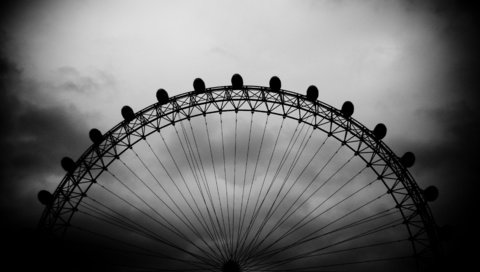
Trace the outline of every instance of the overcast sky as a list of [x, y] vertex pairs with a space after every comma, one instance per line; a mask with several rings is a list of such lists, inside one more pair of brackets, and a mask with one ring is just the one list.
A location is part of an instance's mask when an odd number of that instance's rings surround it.
[[478, 96], [479, 49], [478, 7], [467, 1], [232, 1], [84, 1], [3, 1], [1, 9], [0, 54], [1, 91], [0, 95], [1, 147], [1, 209], [8, 225], [35, 228], [43, 208], [37, 203], [36, 194], [41, 189], [54, 190], [64, 174], [58, 161], [65, 156], [78, 157], [89, 146], [88, 131], [93, 127], [106, 131], [121, 120], [120, 108], [127, 103], [136, 111], [154, 103], [156, 89], [165, 88], [171, 96], [192, 90], [193, 78], [202, 77], [207, 86], [229, 85], [231, 74], [240, 73], [248, 85], [267, 85], [270, 77], [277, 74], [282, 80], [282, 88], [302, 93], [313, 83], [320, 91], [319, 99], [339, 108], [346, 99], [355, 103], [355, 118], [372, 129], [379, 122], [387, 124], [388, 132], [385, 142], [399, 155], [409, 150], [416, 154], [417, 164], [410, 170], [421, 187], [436, 185], [440, 191], [440, 199], [431, 205], [439, 225], [451, 224], [464, 228], [469, 221], [463, 209], [470, 205], [476, 188], [479, 147], [476, 135], [479, 131]]

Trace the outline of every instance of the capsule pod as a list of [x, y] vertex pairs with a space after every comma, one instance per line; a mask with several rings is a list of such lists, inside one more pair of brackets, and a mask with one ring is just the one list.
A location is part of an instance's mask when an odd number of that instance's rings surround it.
[[70, 158], [68, 157], [64, 157], [63, 159], [62, 157], [61, 164], [62, 168], [69, 173], [74, 171], [76, 167], [76, 166], [75, 162]]
[[404, 167], [408, 168], [413, 166], [415, 162], [415, 155], [411, 152], [406, 152], [400, 159], [400, 161]]
[[200, 78], [196, 78], [193, 83], [193, 85], [195, 92], [200, 93], [204, 93], [206, 88], [205, 85], [204, 81]]
[[277, 76], [273, 76], [270, 80], [269, 83], [270, 89], [273, 91], [280, 91], [281, 87], [281, 81]]
[[387, 130], [386, 126], [382, 123], [380, 123], [376, 125], [373, 131], [373, 133], [375, 137], [376, 140], [380, 140], [384, 138], [386, 136]]
[[425, 200], [429, 202], [435, 201], [438, 197], [439, 196], [439, 192], [436, 186], [430, 186], [423, 190], [422, 189], [422, 193]]
[[128, 106], [123, 106], [121, 110], [121, 113], [123, 117], [126, 122], [130, 122], [135, 119], [135, 114], [132, 108]]
[[38, 199], [42, 205], [51, 206], [53, 203], [54, 199], [53, 195], [49, 192], [45, 190], [41, 190], [37, 195]]
[[354, 111], [354, 106], [352, 102], [348, 101], [346, 101], [342, 106], [341, 111], [342, 115], [347, 118], [352, 116]]
[[308, 87], [307, 92], [307, 99], [312, 102], [315, 102], [317, 100], [319, 92], [318, 91], [317, 87], [313, 85], [312, 85]]
[[94, 128], [90, 130], [89, 135], [90, 138], [93, 143], [98, 145], [99, 144], [103, 141], [103, 136], [101, 132], [98, 129]]
[[234, 89], [242, 89], [243, 87], [243, 78], [238, 74], [234, 74], [231, 79], [232, 87]]
[[156, 96], [157, 100], [160, 104], [161, 105], [165, 104], [169, 101], [169, 97], [167, 91], [163, 89], [158, 89], [156, 93]]

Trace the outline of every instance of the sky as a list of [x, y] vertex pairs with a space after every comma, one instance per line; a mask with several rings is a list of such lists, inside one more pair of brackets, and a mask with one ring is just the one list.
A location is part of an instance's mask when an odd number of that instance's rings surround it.
[[471, 233], [477, 180], [473, 170], [477, 167], [479, 146], [476, 135], [479, 131], [478, 90], [479, 54], [478, 4], [471, 1], [375, 1], [334, 1], [328, 0], [270, 1], [58, 1], [2, 1], [0, 21], [0, 102], [1, 138], [0, 207], [6, 229], [34, 229], [43, 210], [35, 196], [40, 189], [54, 190], [64, 174], [59, 162], [65, 155], [76, 159], [89, 145], [88, 132], [93, 126], [105, 132], [121, 120], [120, 108], [127, 104], [137, 111], [155, 102], [155, 90], [165, 88], [171, 96], [192, 90], [192, 80], [200, 76], [208, 86], [230, 85], [230, 76], [237, 72], [243, 76], [245, 84], [266, 86], [270, 77], [275, 75], [281, 78], [283, 89], [303, 93], [309, 85], [317, 85], [320, 100], [338, 108], [347, 99], [355, 104], [355, 118], [371, 129], [378, 123], [384, 123], [389, 128], [385, 141], [399, 156], [408, 150], [415, 153], [417, 161], [411, 172], [422, 189], [433, 184], [440, 189], [440, 198], [430, 206], [439, 226], [452, 225], [458, 234], [451, 247], [462, 247], [466, 234]]

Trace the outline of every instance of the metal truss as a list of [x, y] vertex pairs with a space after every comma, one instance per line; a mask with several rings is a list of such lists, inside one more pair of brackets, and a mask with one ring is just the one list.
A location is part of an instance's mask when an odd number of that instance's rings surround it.
[[200, 116], [214, 113], [235, 112], [245, 111], [255, 113], [273, 114], [302, 122], [322, 131], [350, 149], [372, 169], [383, 183], [403, 216], [405, 226], [408, 230], [413, 247], [414, 257], [430, 257], [438, 252], [438, 235], [432, 214], [420, 189], [409, 172], [397, 156], [383, 141], [376, 139], [374, 133], [352, 117], [346, 116], [338, 109], [319, 101], [310, 101], [305, 95], [285, 90], [275, 91], [268, 87], [254, 86], [244, 86], [235, 90], [232, 86], [221, 86], [206, 89], [202, 92], [189, 92], [172, 97], [165, 104], [156, 103], [137, 112], [134, 119], [130, 121], [124, 120], [103, 135], [103, 141], [91, 145], [75, 163], [75, 169], [66, 174], [54, 194], [54, 203], [45, 209], [40, 222], [40, 228], [61, 235], [65, 233], [80, 203], [96, 180], [120, 155], [140, 141], [168, 126]]

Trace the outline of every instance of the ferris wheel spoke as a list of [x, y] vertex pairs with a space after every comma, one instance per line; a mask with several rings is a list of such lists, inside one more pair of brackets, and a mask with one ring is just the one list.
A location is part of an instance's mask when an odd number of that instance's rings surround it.
[[[322, 149], [326, 142], [329, 138], [327, 137], [317, 149], [313, 156], [312, 156], [308, 162], [302, 170], [295, 180], [295, 182], [300, 178], [303, 173], [308, 167], [319, 152]], [[307, 185], [303, 191], [285, 213], [285, 214], [289, 212], [290, 210], [303, 195], [307, 190], [313, 183], [315, 179], [312, 179], [310, 183]], [[283, 215], [280, 219], [281, 220], [283, 219]]]
[[[398, 239], [396, 240], [391, 240], [383, 242], [377, 243], [372, 243], [360, 246], [337, 250], [324, 252], [320, 253], [313, 253], [301, 258], [299, 257], [297, 260], [309, 258], [316, 258], [316, 260], [320, 261], [322, 259], [318, 259], [318, 257], [324, 257], [322, 256], [341, 254], [349, 253], [349, 252], [362, 250], [381, 247], [394, 245], [396, 244], [409, 242], [409, 239]], [[277, 269], [271, 270], [267, 269], [263, 270], [264, 269], [260, 269], [257, 271], [278, 271]], [[315, 268], [319, 268], [328, 267], [326, 266], [323, 265], [319, 266], [315, 266]], [[295, 271], [300, 271], [296, 269], [303, 269], [299, 267], [295, 267]], [[348, 263], [343, 263], [341, 264], [345, 265]], [[268, 268], [268, 265], [263, 266]], [[341, 256], [338, 257], [341, 258]], [[379, 259], [380, 260], [384, 258]], [[282, 271], [284, 271], [283, 268]], [[362, 253], [357, 253], [360, 254]]]
[[[325, 229], [335, 223], [340, 221], [371, 204], [381, 198], [376, 198], [365, 203], [359, 207], [340, 217], [335, 220], [308, 234], [299, 239], [295, 242], [288, 244], [282, 246], [269, 251], [265, 251], [256, 255], [255, 257], [266, 256], [272, 256], [280, 253], [284, 251], [292, 249], [315, 240], [317, 240], [329, 235], [368, 223], [382, 219], [387, 217], [398, 212], [397, 210], [392, 213], [388, 212], [395, 208], [392, 208], [381, 211], [375, 214], [360, 218], [348, 224], [340, 226], [334, 229], [321, 234], [317, 234]], [[285, 237], [280, 237], [283, 239]]]
[[[214, 251], [213, 249], [199, 232], [198, 230], [189, 218], [184, 212], [181, 207], [178, 206], [177, 202], [164, 187], [157, 178], [152, 172], [151, 170], [140, 156], [136, 152], [132, 150], [136, 157], [147, 171], [155, 180], [158, 185], [166, 195], [168, 198], [174, 205], [176, 209], [182, 216], [181, 218], [176, 211], [162, 199], [158, 195], [154, 190], [147, 185], [145, 181], [142, 180], [142, 182], [156, 197], [160, 201], [184, 224], [188, 229], [194, 233], [199, 240], [211, 250]], [[137, 174], [131, 170], [131, 168], [127, 166], [127, 167], [135, 176], [141, 180]], [[216, 248], [221, 252], [220, 248]], [[122, 163], [126, 165], [122, 160]]]
[[162, 139], [164, 145], [169, 155], [171, 160], [174, 164], [177, 171], [187, 190], [188, 194], [193, 201], [196, 208], [195, 211], [187, 198], [174, 180], [169, 172], [165, 166], [161, 161], [159, 157], [153, 149], [150, 144], [148, 144], [151, 151], [169, 178], [172, 183], [178, 191], [196, 219], [206, 233], [211, 237], [212, 237], [207, 223], [204, 218], [200, 208], [190, 188], [187, 183], [187, 182], [177, 162], [163, 136], [161, 133], [159, 133]]
[[[374, 258], [366, 260], [359, 261], [345, 262], [332, 263], [321, 265], [309, 265], [299, 266], [294, 268], [288, 269], [281, 268], [281, 269], [270, 268], [257, 270], [260, 271], [296, 271], [294, 272], [300, 271], [304, 272], [327, 271], [339, 271], [337, 270], [322, 270], [334, 267], [355, 266], [354, 269], [359, 269], [359, 265], [376, 263], [385, 262], [399, 261], [404, 260], [411, 260], [413, 256], [406, 255], [408, 256], [401, 256], [382, 258]], [[346, 271], [342, 269], [341, 271]], [[346, 270], [349, 271], [351, 270]]]
[[[259, 148], [254, 165], [255, 165], [253, 172], [248, 195], [247, 200], [245, 207], [242, 225], [242, 227], [245, 222], [246, 214], [248, 209], [251, 197], [252, 191], [253, 186], [259, 164], [260, 156], [263, 146], [266, 132], [270, 115], [267, 115], [263, 129], [262, 135]], [[243, 254], [243, 248], [247, 239], [246, 238], [250, 232], [251, 224], [250, 222], [245, 230], [244, 234], [241, 235], [240, 253], [238, 254]], [[252, 211], [252, 216], [254, 213], [254, 208]], [[257, 204], [258, 202], [258, 197], [257, 199]]]
[[[153, 241], [164, 243], [164, 238], [160, 236], [154, 231], [136, 222], [131, 219], [124, 216], [117, 211], [94, 199], [90, 199], [95, 203], [102, 207], [111, 212], [110, 214], [107, 212], [95, 206], [84, 201], [81, 206], [91, 211], [99, 215], [99, 216], [94, 215], [86, 213], [81, 210], [78, 212], [86, 214], [98, 220], [100, 220], [118, 227], [130, 232], [133, 232], [144, 237]], [[153, 257], [160, 257], [168, 259], [184, 262], [188, 260], [184, 259], [180, 259], [153, 251], [146, 248], [142, 248], [150, 253], [142, 253], [145, 255]], [[206, 254], [209, 259], [215, 260], [214, 256]], [[170, 246], [172, 242], [171, 241], [165, 244]], [[138, 252], [129, 252], [129, 253], [142, 254]], [[118, 251], [121, 249], [117, 249]]]
[[[179, 123], [181, 124], [183, 134], [187, 148], [189, 151], [190, 156], [193, 167], [196, 170], [193, 172], [197, 173], [197, 186], [201, 195], [205, 209], [206, 209], [212, 230], [212, 234], [216, 237], [214, 239], [218, 238], [218, 234], [216, 229], [211, 210], [207, 202], [208, 195], [209, 189], [205, 174], [202, 175], [203, 163], [201, 165], [201, 160], [197, 159], [197, 156], [200, 156], [198, 149], [198, 145], [196, 145], [196, 139], [192, 130], [192, 134], [194, 141], [195, 146], [197, 151], [194, 150], [193, 145], [183, 123]], [[199, 168], [202, 166], [202, 170]], [[201, 186], [203, 182], [203, 187]]]
[[[131, 150], [147, 171], [154, 177], [158, 184], [163, 190], [167, 196], [174, 204], [185, 219], [184, 219], [167, 203], [162, 199], [159, 196], [146, 182], [143, 178], [142, 178], [129, 166], [120, 158], [119, 161], [128, 169], [130, 173], [135, 176], [137, 180], [141, 182], [166, 208], [178, 219], [191, 231], [211, 250], [214, 252], [222, 252], [216, 243], [218, 250], [213, 250], [212, 248], [198, 232], [196, 228], [191, 226], [191, 222], [181, 209], [164, 188], [145, 163], [138, 155], [135, 151]], [[192, 245], [200, 250], [202, 249], [193, 241], [189, 238], [187, 234], [181, 232], [179, 228], [176, 229], [184, 238], [189, 240]], [[144, 202], [155, 214], [160, 215], [157, 209], [154, 208], [144, 200], [146, 198], [142, 198], [142, 202]], [[166, 222], [173, 228], [176, 228], [169, 222]], [[186, 218], [187, 222], [184, 222]], [[162, 219], [164, 219], [162, 215]]]
[[397, 209], [391, 212], [394, 208], [387, 209], [379, 212], [373, 215], [368, 216], [360, 218], [350, 223], [343, 225], [324, 233], [319, 235], [314, 235], [330, 226], [342, 220], [358, 211], [372, 203], [372, 201], [369, 201], [358, 208], [340, 217], [326, 225], [315, 231], [301, 238], [298, 242], [289, 244], [276, 249], [269, 252], [262, 253], [258, 255], [264, 254], [277, 253], [281, 252], [281, 250], [285, 250], [293, 247], [297, 247], [305, 243], [315, 240], [320, 239], [326, 236], [334, 234], [338, 232], [343, 231], [368, 223], [379, 220], [398, 213]]
[[[303, 125], [299, 132], [298, 128], [301, 123], [297, 124], [297, 125], [295, 130], [290, 138], [289, 142], [285, 150], [272, 178], [270, 183], [259, 207], [258, 211], [260, 211], [263, 206], [268, 195], [273, 187], [274, 184], [277, 179], [276, 179], [293, 148], [298, 139], [300, 134], [304, 127]], [[270, 206], [269, 204], [269, 209], [261, 222], [259, 228], [256, 230], [256, 234], [251, 241], [250, 245], [254, 245], [266, 224], [274, 206], [278, 198], [278, 193], [273, 202]], [[280, 186], [279, 193], [283, 189], [284, 183]], [[267, 170], [264, 179], [268, 176], [268, 168]]]
[[237, 240], [235, 250], [233, 254], [235, 256], [237, 256], [238, 251], [241, 245], [241, 242], [240, 237], [242, 236], [242, 232], [244, 223], [244, 215], [242, 218], [242, 213], [245, 214], [247, 207], [247, 203], [245, 203], [245, 213], [244, 210], [244, 198], [246, 185], [246, 181], [248, 166], [250, 150], [252, 132], [253, 118], [253, 112], [251, 115], [249, 129], [249, 134], [248, 138], [246, 155], [245, 162], [243, 177], [243, 182], [241, 198], [241, 202], [239, 216], [239, 229], [237, 232]]
[[[350, 237], [327, 245], [319, 248], [300, 253], [278, 261], [271, 262], [268, 266], [275, 266], [284, 265], [302, 259], [308, 258], [312, 255], [327, 249], [360, 239], [383, 231], [397, 227], [402, 225], [403, 218], [399, 218], [401, 219], [396, 219], [386, 223], [382, 225], [373, 227], [359, 234], [351, 236]], [[297, 245], [296, 246], [300, 245], [304, 243], [309, 242], [315, 239], [318, 239], [318, 237], [311, 237], [308, 241], [304, 241]], [[271, 257], [279, 253], [278, 251], [268, 256]], [[328, 232], [329, 235], [332, 232]], [[287, 250], [286, 248], [281, 250]], [[325, 234], [320, 235], [324, 236]]]
[[225, 193], [226, 203], [227, 221], [228, 229], [226, 229], [226, 237], [224, 238], [228, 248], [227, 251], [231, 251], [230, 250], [233, 246], [232, 242], [229, 238], [233, 232], [230, 221], [230, 204], [228, 192], [227, 167], [226, 169], [226, 157], [225, 146], [224, 137], [225, 139], [224, 132], [224, 123], [222, 114], [220, 113], [219, 117], [220, 121], [221, 134], [222, 150], [224, 174], [224, 179]]
[[[154, 251], [144, 248], [139, 247], [129, 243], [128, 246], [137, 248], [134, 250], [121, 249], [117, 247], [110, 247], [102, 245], [96, 245], [97, 249], [113, 252], [117, 252], [122, 255], [128, 257], [134, 255], [145, 258], [150, 258], [147, 260], [151, 260], [153, 258], [163, 260], [173, 261], [176, 263], [186, 265], [184, 264], [189, 264], [189, 265], [197, 268], [192, 270], [197, 270], [201, 269], [202, 270], [208, 268], [205, 266], [211, 266], [213, 265], [202, 262], [187, 259], [183, 259], [170, 256]], [[184, 267], [180, 269], [185, 269]], [[158, 272], [158, 267], [157, 270]]]
[[[306, 132], [294, 157], [293, 163], [289, 168], [277, 195], [272, 205], [273, 209], [265, 218], [265, 222], [269, 222], [272, 217], [283, 202], [298, 180], [298, 179], [294, 180], [286, 192], [280, 200], [275, 207], [275, 203], [283, 189], [291, 174], [294, 168], [297, 164], [299, 160], [301, 152], [303, 153], [313, 132], [313, 128], [308, 138], [307, 142], [304, 141], [308, 134]], [[259, 242], [255, 248], [259, 246], [273, 233], [271, 229], [266, 231], [266, 236]], [[313, 157], [312, 157], [309, 163], [312, 161]], [[282, 216], [279, 221], [284, 217]], [[274, 179], [277, 177], [275, 175]], [[309, 165], [307, 165], [304, 169]]]
[[[311, 211], [301, 218], [295, 225], [290, 228], [291, 234], [312, 222], [317, 218], [339, 204], [346, 200], [346, 199], [341, 200], [331, 207], [320, 214], [312, 218], [303, 224], [301, 223], [308, 218], [315, 212], [325, 203], [328, 201], [363, 172], [367, 168], [365, 167], [349, 179], [341, 186], [335, 191], [327, 197], [321, 202]], [[288, 211], [283, 214], [277, 221], [273, 227], [268, 231], [266, 235], [257, 245], [255, 249], [256, 251], [268, 237], [273, 233], [294, 214], [299, 209], [307, 202], [313, 197], [316, 192], [314, 191], [311, 195], [304, 200], [287, 218], [283, 218], [288, 212]], [[332, 179], [342, 169], [350, 162], [351, 158], [350, 158], [326, 180]], [[272, 247], [277, 242], [271, 242], [265, 249]], [[289, 231], [285, 232], [285, 237], [289, 235]], [[291, 207], [294, 205], [299, 198], [298, 198]], [[296, 228], [300, 223], [301, 225], [297, 228]], [[281, 240], [280, 237], [277, 241]]]
[[235, 113], [235, 122], [234, 137], [234, 141], [233, 170], [233, 185], [232, 206], [232, 225], [231, 242], [232, 248], [230, 249], [230, 253], [233, 258], [233, 254], [235, 245], [234, 236], [235, 238], [235, 219], [236, 189], [236, 174], [237, 146], [237, 141], [238, 119], [238, 115], [239, 114]]
[[[100, 186], [102, 188], [125, 203], [132, 207], [144, 215], [168, 230], [177, 236], [182, 237], [171, 225], [170, 227], [161, 222], [150, 214], [145, 211], [134, 204], [130, 201], [109, 189], [103, 185], [98, 183]], [[114, 174], [107, 170], [106, 172], [118, 182], [134, 196], [144, 204], [152, 211], [158, 215], [161, 218], [168, 224], [168, 220], [167, 220], [155, 209], [149, 204], [123, 181]]]
[[141, 234], [145, 235], [146, 233], [136, 229], [135, 227], [128, 223], [123, 221], [118, 220], [118, 219], [100, 212], [96, 210], [89, 207], [84, 206], [83, 209], [79, 210], [79, 214], [83, 214], [94, 219], [104, 222], [122, 229], [133, 233]]
[[[166, 255], [148, 248], [139, 245], [138, 243], [134, 244], [118, 238], [106, 233], [101, 233], [94, 231], [90, 230], [80, 226], [72, 225], [71, 227], [85, 233], [108, 240], [108, 241], [116, 243], [120, 245], [126, 246], [133, 249], [140, 250], [140, 252], [136, 251], [138, 255], [139, 254], [150, 254], [165, 259], [184, 262], [189, 262], [195, 266], [202, 265], [212, 266], [217, 265], [214, 258], [201, 256], [178, 246], [174, 243], [168, 240], [161, 237], [157, 237], [153, 235], [143, 233], [143, 235], [140, 233], [144, 238], [150, 239], [165, 245], [173, 249], [186, 254], [198, 260], [198, 262], [185, 259], [182, 259]], [[117, 250], [119, 249], [115, 247]]]
[[[284, 128], [284, 124], [285, 118], [281, 122], [275, 141], [272, 152], [269, 158], [267, 168], [266, 168], [264, 177], [262, 181], [261, 187], [259, 191], [249, 224], [246, 233], [244, 240], [249, 240], [249, 243], [243, 247], [247, 249], [251, 247], [258, 233], [258, 228], [254, 235], [250, 240], [249, 237], [250, 233], [254, 232], [252, 229], [263, 206], [268, 194], [272, 187], [272, 181], [268, 187], [266, 192], [262, 199], [261, 197], [269, 171], [275, 153], [277, 148], [282, 129]], [[298, 123], [296, 129], [298, 129]], [[293, 136], [290, 138], [293, 139]]]
[[[312, 179], [309, 184], [312, 184], [317, 178], [324, 170], [333, 159], [338, 153], [340, 150], [342, 146], [339, 146], [338, 148], [330, 157], [320, 170]], [[319, 190], [327, 183], [324, 182], [319, 188], [310, 195], [307, 199], [314, 195]], [[305, 190], [306, 192], [306, 189]]]
[[[310, 218], [310, 219], [305, 222], [303, 221], [311, 216], [322, 206], [346, 186], [352, 182], [356, 178], [366, 169], [364, 168], [358, 172], [350, 178], [341, 186], [337, 190], [331, 194], [318, 204], [311, 211], [301, 218], [299, 218], [295, 224], [288, 230], [285, 233], [281, 238], [286, 238], [289, 234], [293, 234], [294, 232], [299, 230], [315, 220], [330, 210], [347, 200], [362, 190], [359, 190], [353, 194], [350, 195], [345, 198], [341, 199], [319, 214]], [[283, 219], [283, 221], [279, 221], [276, 227], [273, 231], [277, 229], [288, 219], [293, 215], [308, 201], [313, 197], [316, 192], [315, 191], [293, 210], [287, 218]], [[362, 189], [367, 188], [371, 183], [370, 183], [361, 188]], [[329, 179], [335, 175], [335, 172]]]
[[118, 211], [111, 208], [97, 200], [90, 198], [88, 199], [93, 202], [99, 206], [96, 206], [88, 203], [88, 201], [84, 201], [81, 206], [95, 212], [96, 213], [105, 218], [110, 219], [122, 225], [143, 233], [143, 234], [155, 236], [161, 238], [156, 232], [145, 226], [140, 224], [136, 221], [123, 215]]
[[177, 228], [168, 220], [154, 208], [132, 189], [123, 181], [115, 175], [107, 170], [106, 172], [108, 173], [125, 188], [131, 193], [139, 200], [143, 203], [155, 214], [162, 219], [163, 223], [156, 218], [142, 209], [141, 209], [134, 204], [127, 200], [123, 197], [117, 194], [103, 185], [100, 185], [101, 187], [122, 201], [135, 209], [153, 221], [183, 240], [187, 242], [201, 251], [204, 251], [196, 245], [196, 243], [189, 238], [186, 234], [182, 232]]
[[[193, 154], [193, 150], [191, 146], [190, 140], [189, 140], [184, 127], [182, 123], [182, 132], [185, 142], [183, 142], [176, 127], [174, 127], [177, 137], [193, 176], [199, 193], [200, 193], [201, 198], [199, 202], [203, 202], [206, 213], [202, 212], [202, 208], [195, 202], [201, 219], [203, 219], [204, 225], [211, 240], [216, 243], [218, 239], [214, 238], [216, 237], [210, 210], [207, 204], [200, 180], [199, 175], [197, 172], [197, 165], [195, 165]], [[185, 181], [185, 187], [189, 188], [188, 182]], [[186, 145], [188, 152], [184, 149]], [[210, 223], [207, 222], [208, 218], [210, 221]], [[192, 198], [196, 199], [195, 198], [192, 194]]]
[[[210, 187], [203, 162], [203, 160], [201, 157], [201, 153], [199, 149], [196, 136], [191, 122], [189, 122], [190, 131], [193, 138], [193, 141], [198, 158], [197, 165], [199, 161], [199, 164], [203, 174], [204, 187], [205, 185], [208, 200], [213, 211], [213, 215], [210, 214], [209, 210], [207, 210], [211, 219], [211, 225], [215, 235], [216, 235], [216, 240], [214, 241], [217, 246], [218, 250], [222, 252], [222, 256], [224, 251], [220, 248], [223, 246], [218, 244], [225, 239], [223, 234], [221, 225], [219, 221], [219, 216], [217, 213], [215, 205], [213, 202], [213, 197], [211, 192]], [[205, 202], [205, 206], [208, 206], [208, 203]], [[228, 256], [224, 256], [225, 259]], [[214, 216], [215, 220], [212, 218]]]
[[207, 134], [208, 144], [210, 153], [210, 157], [215, 181], [215, 186], [218, 200], [221, 219], [222, 224], [219, 228], [221, 232], [222, 239], [220, 239], [220, 241], [224, 250], [228, 250], [228, 245], [226, 240], [227, 234], [226, 235], [227, 228], [225, 222], [225, 217], [221, 198], [220, 194], [219, 183], [216, 169], [214, 159], [213, 151], [212, 147], [210, 134], [209, 130], [206, 116], [204, 116], [204, 122]]
[[[297, 207], [288, 217], [284, 219], [284, 218], [301, 198], [308, 189], [312, 185], [315, 180], [316, 179], [312, 179], [310, 182], [298, 196], [295, 200], [280, 218], [275, 226], [274, 226], [272, 231], [276, 230], [276, 229], [293, 215], [306, 201], [298, 206]], [[318, 147], [316, 151], [302, 170], [297, 177], [292, 185], [289, 189], [289, 192], [293, 186], [300, 178], [304, 172], [309, 166], [313, 161], [313, 160], [317, 155], [324, 145], [329, 138], [325, 138], [325, 139], [319, 147]]]
[[[330, 157], [320, 170], [312, 179], [310, 183], [312, 183], [324, 170], [333, 159], [338, 153], [342, 147], [343, 146], [339, 146], [337, 149]], [[245, 250], [249, 253], [245, 254], [248, 256], [252, 254], [257, 249], [258, 245], [256, 242], [258, 238], [261, 234], [261, 228], [257, 233], [256, 238], [251, 244], [254, 248], [250, 247]], [[328, 181], [328, 179], [308, 197], [307, 200], [311, 197], [323, 187]], [[271, 207], [269, 211], [272, 209]]]
[[372, 248], [385, 246], [387, 245], [391, 245], [405, 242], [409, 242], [409, 239], [398, 239], [396, 240], [392, 240], [383, 242], [367, 244], [365, 245], [354, 247], [338, 250], [330, 251], [319, 253], [317, 253], [309, 255], [309, 257], [318, 257], [322, 256], [338, 254], [342, 254], [346, 252], [355, 251]]
[[[197, 213], [193, 208], [182, 191], [177, 184], [173, 179], [171, 175], [149, 143], [145, 140], [150, 150], [156, 159], [158, 163], [162, 166], [162, 168], [169, 178], [171, 182], [180, 194], [182, 198], [189, 208], [193, 215], [197, 220], [197, 221], [203, 229], [208, 232], [207, 228], [204, 225], [202, 221], [197, 214]], [[191, 226], [196, 232], [197, 235], [206, 245], [207, 243], [199, 232], [201, 231], [197, 229], [194, 223], [190, 221], [186, 215], [183, 216], [189, 221]], [[172, 155], [171, 158], [177, 168], [182, 179], [186, 184], [186, 182], [182, 174], [174, 157]], [[187, 189], [191, 198], [195, 200], [188, 186], [187, 185]], [[171, 155], [170, 151], [167, 146], [168, 153]], [[170, 197], [171, 201], [175, 203], [175, 201]], [[181, 211], [182, 208], [176, 207]], [[197, 206], [197, 210], [199, 210], [198, 205]]]

